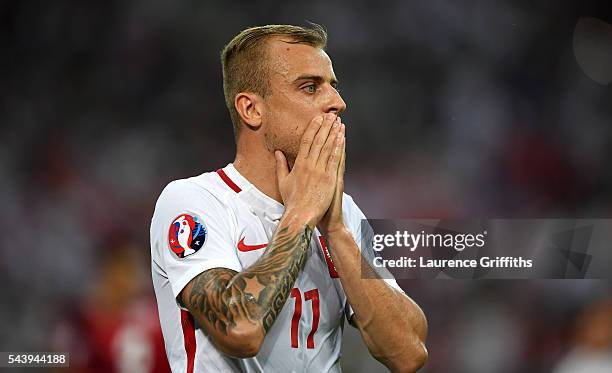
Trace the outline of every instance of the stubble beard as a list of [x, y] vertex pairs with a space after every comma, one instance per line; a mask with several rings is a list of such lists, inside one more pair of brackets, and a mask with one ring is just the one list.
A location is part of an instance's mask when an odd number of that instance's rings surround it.
[[293, 169], [299, 148], [299, 139], [297, 142], [289, 143], [282, 141], [274, 134], [266, 133], [264, 139], [265, 137], [265, 144], [266, 148], [270, 153], [274, 154], [275, 151], [278, 150], [282, 151], [286, 158], [289, 170]]

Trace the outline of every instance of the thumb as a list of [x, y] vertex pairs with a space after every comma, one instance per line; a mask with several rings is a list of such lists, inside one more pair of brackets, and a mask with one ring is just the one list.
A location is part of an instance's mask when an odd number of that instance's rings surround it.
[[286, 159], [284, 155], [281, 150], [276, 150], [274, 154], [275, 155], [276, 163], [276, 168], [277, 178], [279, 183], [283, 181], [287, 176], [289, 174], [288, 165]]

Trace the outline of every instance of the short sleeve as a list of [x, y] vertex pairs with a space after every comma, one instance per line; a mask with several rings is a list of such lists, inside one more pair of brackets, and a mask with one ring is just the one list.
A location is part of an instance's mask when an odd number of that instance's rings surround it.
[[[372, 263], [374, 258], [377, 254], [370, 245], [365, 244], [372, 236], [374, 232], [369, 224], [365, 215], [348, 194], [344, 194], [343, 199], [343, 213], [344, 219], [352, 235], [355, 242], [368, 263]], [[384, 268], [373, 268], [384, 281], [390, 286], [402, 292], [405, 292], [397, 283], [392, 274]], [[354, 312], [347, 300], [345, 307], [345, 315], [349, 321]]]
[[242, 268], [236, 253], [233, 237], [234, 225], [228, 207], [205, 188], [188, 180], [179, 180], [171, 183], [166, 187], [159, 197], [152, 220], [151, 229], [152, 258], [164, 271], [171, 285], [175, 299], [184, 287], [195, 277], [206, 270], [220, 267], [229, 269], [239, 272]]

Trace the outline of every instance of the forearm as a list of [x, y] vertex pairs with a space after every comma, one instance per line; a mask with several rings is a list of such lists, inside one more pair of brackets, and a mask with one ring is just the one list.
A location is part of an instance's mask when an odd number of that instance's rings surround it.
[[237, 356], [236, 350], [243, 351], [245, 356], [255, 354], [265, 335], [276, 319], [283, 306], [304, 263], [312, 232], [312, 223], [295, 212], [287, 212], [283, 217], [264, 254], [252, 265], [241, 272], [237, 272], [222, 268], [217, 268], [204, 272], [189, 283], [182, 292], [181, 300], [194, 316], [206, 329], [221, 349], [230, 354]]
[[[427, 354], [424, 343], [427, 332], [427, 326], [425, 317], [418, 305], [403, 293], [391, 287], [376, 275], [368, 263], [364, 261], [359, 249], [348, 230], [343, 229], [326, 235], [327, 242], [330, 247], [330, 252], [348, 300], [355, 312], [353, 320], [360, 331], [368, 348], [374, 357], [382, 362], [393, 371], [415, 371], [424, 364]], [[365, 270], [372, 271], [373, 276], [362, 277], [362, 265]]]
[[246, 311], [245, 315], [252, 323], [261, 324], [265, 333], [272, 326], [289, 295], [299, 272], [303, 267], [313, 229], [303, 217], [296, 213], [289, 213], [282, 218], [276, 231], [265, 253], [252, 265], [245, 270], [237, 274], [227, 286], [231, 301], [242, 305]]

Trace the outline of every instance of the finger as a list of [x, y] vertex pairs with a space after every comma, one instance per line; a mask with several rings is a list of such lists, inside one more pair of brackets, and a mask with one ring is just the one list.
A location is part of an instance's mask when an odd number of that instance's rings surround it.
[[[336, 202], [341, 204], [344, 187], [345, 159], [346, 161], [346, 140], [344, 131], [345, 131], [344, 125], [342, 125], [342, 130], [344, 138], [343, 145], [342, 143], [341, 158], [339, 164], [336, 185], [336, 194], [335, 196]], [[340, 211], [342, 210], [340, 206]]]
[[[336, 203], [338, 207], [337, 211], [342, 211], [342, 202], [344, 187], [344, 173], [346, 154], [343, 150], [342, 154], [339, 167], [338, 168], [338, 172], [336, 184], [336, 189], [334, 198]], [[346, 144], [346, 141], [343, 142]]]
[[289, 173], [288, 166], [286, 159], [284, 155], [281, 150], [276, 150], [275, 152], [276, 168], [277, 179], [279, 184], [287, 177]]
[[340, 125], [341, 125], [340, 117], [337, 117], [333, 124], [329, 134], [318, 158], [317, 163], [317, 167], [322, 167], [320, 168], [326, 169], [330, 157], [336, 144], [341, 129]]
[[335, 139], [333, 149], [328, 159], [326, 169], [327, 172], [337, 173], [338, 171], [339, 165], [342, 158], [345, 140], [344, 135], [344, 131], [340, 123], [340, 128]]
[[323, 122], [312, 143], [308, 157], [312, 164], [316, 164], [320, 154], [321, 150], [325, 143], [328, 137], [333, 124], [337, 116], [335, 113], [329, 113], [324, 115]]
[[346, 141], [345, 126], [342, 122], [341, 127], [341, 133], [343, 141], [342, 140], [341, 158], [339, 168], [339, 179], [340, 177], [343, 182], [343, 178], [345, 171], [346, 149]]
[[303, 135], [301, 141], [300, 148], [296, 157], [296, 164], [300, 160], [306, 159], [308, 157], [313, 140], [318, 131], [322, 124], [323, 120], [323, 116], [317, 116], [310, 122]]

